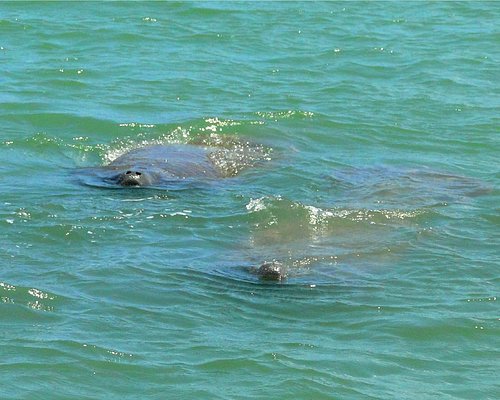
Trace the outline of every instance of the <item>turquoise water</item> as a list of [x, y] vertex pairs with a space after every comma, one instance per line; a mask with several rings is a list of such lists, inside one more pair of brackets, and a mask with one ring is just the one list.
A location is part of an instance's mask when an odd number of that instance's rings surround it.
[[[496, 2], [371, 3], [69, 3], [0, 3], [0, 177], [0, 299], [0, 398], [4, 399], [499, 399], [499, 216], [500, 8]], [[81, 184], [80, 168], [104, 165], [129, 150], [146, 145], [207, 143], [233, 153], [245, 169], [235, 177], [188, 188], [116, 189]], [[272, 259], [283, 263], [289, 274], [282, 283], [259, 281], [251, 269]]]

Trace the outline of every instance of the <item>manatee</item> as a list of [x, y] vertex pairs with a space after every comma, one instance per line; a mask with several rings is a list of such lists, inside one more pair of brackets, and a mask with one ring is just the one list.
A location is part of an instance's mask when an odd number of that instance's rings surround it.
[[230, 175], [217, 165], [214, 154], [217, 154], [217, 150], [206, 146], [183, 144], [172, 144], [170, 145], [154, 145], [134, 149], [120, 156], [105, 166], [80, 169], [79, 174], [83, 183], [95, 186], [137, 187], [158, 186], [167, 186], [187, 182], [223, 178]]
[[285, 266], [281, 262], [275, 261], [265, 262], [257, 268], [252, 268], [251, 272], [258, 276], [261, 280], [270, 281], [281, 281], [285, 279], [287, 275]]

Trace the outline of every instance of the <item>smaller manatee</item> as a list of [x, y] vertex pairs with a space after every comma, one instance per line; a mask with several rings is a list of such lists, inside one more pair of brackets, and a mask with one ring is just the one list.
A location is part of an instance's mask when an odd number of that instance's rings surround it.
[[167, 145], [154, 145], [135, 148], [114, 159], [109, 165], [78, 169], [78, 174], [82, 183], [92, 186], [137, 188], [142, 187], [156, 187], [175, 188], [190, 182], [208, 182], [214, 179], [227, 177], [223, 171], [212, 161], [211, 156], [215, 150], [209, 147], [185, 144], [171, 144]]
[[255, 165], [260, 161], [269, 160], [268, 151], [262, 146], [252, 145], [248, 142], [235, 141], [230, 147], [222, 146], [218, 143], [213, 144], [193, 143], [178, 144], [172, 143], [145, 145], [134, 148], [117, 157], [107, 165], [95, 167], [79, 168], [76, 171], [79, 181], [85, 185], [99, 187], [123, 187], [132, 188], [149, 187], [171, 189], [184, 188], [191, 185], [205, 184], [221, 179], [234, 177], [244, 170]]

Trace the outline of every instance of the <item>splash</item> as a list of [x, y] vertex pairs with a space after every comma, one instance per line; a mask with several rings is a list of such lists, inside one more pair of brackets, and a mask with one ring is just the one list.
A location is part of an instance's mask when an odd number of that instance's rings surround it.
[[273, 120], [275, 121], [284, 119], [297, 118], [301, 119], [306, 118], [311, 118], [315, 115], [313, 112], [288, 110], [288, 111], [263, 112], [255, 113], [260, 117], [266, 119]]
[[[222, 119], [214, 117], [186, 126], [178, 126], [169, 128], [166, 132], [158, 133], [158, 131], [164, 129], [161, 125], [145, 124], [131, 122], [118, 124], [121, 128], [138, 129], [143, 129], [134, 135], [117, 140], [106, 148], [102, 157], [105, 164], [109, 163], [129, 151], [139, 148], [157, 145], [182, 144], [190, 144], [213, 148], [209, 156], [211, 160], [220, 171], [222, 176], [230, 177], [238, 174], [242, 171], [261, 162], [271, 160], [272, 148], [259, 144], [254, 143], [238, 135], [234, 129], [240, 126], [262, 124], [262, 121], [237, 121], [229, 119]], [[233, 132], [225, 131], [230, 128]]]
[[305, 223], [310, 226], [323, 226], [335, 222], [335, 220], [342, 220], [354, 222], [367, 222], [373, 224], [382, 224], [388, 221], [401, 221], [415, 218], [425, 213], [422, 209], [413, 210], [365, 209], [334, 208], [330, 209], [309, 205], [305, 205], [299, 202], [290, 201], [278, 196], [271, 197], [263, 196], [263, 197], [252, 199], [246, 204], [246, 209], [251, 213], [265, 212], [273, 221], [284, 220], [294, 218], [298, 225]]
[[48, 293], [36, 288], [17, 287], [5, 282], [0, 282], [0, 302], [7, 304], [23, 304], [29, 308], [38, 311], [54, 311], [54, 306], [53, 304], [56, 299], [55, 295]]

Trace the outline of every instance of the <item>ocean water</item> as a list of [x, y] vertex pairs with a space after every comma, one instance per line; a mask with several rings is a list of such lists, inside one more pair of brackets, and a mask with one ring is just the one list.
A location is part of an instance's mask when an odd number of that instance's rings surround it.
[[[357, 2], [17, 3], [0, 3], [0, 300], [0, 399], [496, 399], [500, 398], [499, 227], [500, 6], [495, 2]], [[181, 187], [119, 189], [86, 184], [82, 176], [88, 167], [105, 165], [132, 148], [171, 143], [214, 146], [230, 154], [240, 173], [233, 177]], [[274, 260], [283, 263], [288, 277], [280, 282], [261, 281], [253, 272], [260, 264]]]

